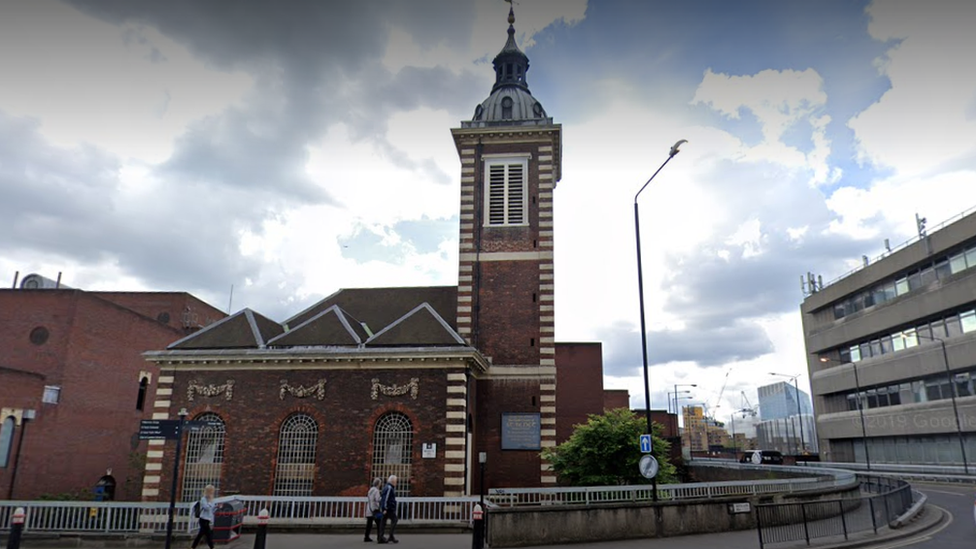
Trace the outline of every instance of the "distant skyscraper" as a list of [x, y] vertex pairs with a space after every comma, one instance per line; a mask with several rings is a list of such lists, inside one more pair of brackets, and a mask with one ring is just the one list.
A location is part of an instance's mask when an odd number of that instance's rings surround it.
[[[797, 415], [797, 388], [790, 382], [778, 382], [773, 384], [764, 386], [758, 388], [760, 416], [763, 421], [769, 420], [782, 419]], [[801, 415], [813, 414], [810, 396], [800, 389], [799, 394]]]

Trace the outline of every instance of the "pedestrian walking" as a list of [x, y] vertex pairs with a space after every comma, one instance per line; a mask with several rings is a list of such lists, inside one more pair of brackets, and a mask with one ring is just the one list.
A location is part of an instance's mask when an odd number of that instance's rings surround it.
[[207, 485], [204, 490], [204, 495], [195, 506], [194, 514], [199, 518], [199, 531], [191, 546], [194, 549], [197, 547], [202, 538], [206, 539], [207, 544], [210, 549], [214, 549], [212, 526], [214, 521], [214, 515], [217, 505], [214, 501], [215, 489], [214, 485]]
[[[378, 477], [373, 480], [372, 485], [368, 490], [366, 512], [366, 529], [364, 538], [364, 542], [372, 542], [370, 535], [375, 521], [377, 528], [380, 532], [380, 526], [383, 515], [381, 505], [381, 492], [382, 480]], [[382, 538], [382, 532], [378, 536]]]
[[[381, 507], [383, 511], [383, 516], [379, 526], [378, 543], [399, 543], [399, 541], [395, 536], [396, 527], [398, 522], [396, 495], [397, 476], [391, 475], [388, 479], [381, 493]], [[391, 523], [389, 537], [385, 539], [384, 534], [387, 521]]]

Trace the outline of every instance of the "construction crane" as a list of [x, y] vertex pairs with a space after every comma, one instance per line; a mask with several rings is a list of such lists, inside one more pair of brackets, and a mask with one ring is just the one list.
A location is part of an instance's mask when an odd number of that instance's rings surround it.
[[758, 412], [757, 411], [757, 407], [752, 405], [744, 391], [740, 391], [742, 399], [742, 404], [741, 409], [736, 411], [743, 413], [743, 419], [747, 414], [752, 417], [756, 417]]
[[717, 409], [721, 407], [721, 400], [723, 396], [728, 382], [729, 376], [731, 372], [731, 367], [726, 372], [721, 389], [716, 400], [715, 405], [710, 408], [711, 412], [717, 413]]

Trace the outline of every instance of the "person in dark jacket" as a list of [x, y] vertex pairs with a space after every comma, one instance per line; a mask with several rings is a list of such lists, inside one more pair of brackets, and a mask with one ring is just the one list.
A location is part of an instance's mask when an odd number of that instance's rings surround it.
[[367, 524], [364, 538], [364, 542], [372, 542], [370, 535], [374, 521], [379, 529], [382, 516], [381, 499], [381, 494], [380, 489], [382, 485], [382, 480], [376, 477], [368, 491], [367, 497], [366, 516]]
[[[397, 513], [396, 490], [397, 478], [395, 475], [391, 475], [383, 489], [381, 495], [381, 507], [384, 514], [379, 526], [378, 539], [378, 543], [399, 543], [399, 541], [395, 536], [396, 527], [398, 520]], [[384, 533], [387, 521], [391, 522], [389, 537], [384, 539]]]

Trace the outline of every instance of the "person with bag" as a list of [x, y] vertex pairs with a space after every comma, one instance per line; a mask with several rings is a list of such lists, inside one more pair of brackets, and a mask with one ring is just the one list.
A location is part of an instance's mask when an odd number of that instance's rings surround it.
[[[383, 512], [383, 516], [380, 522], [378, 537], [378, 543], [399, 543], [399, 541], [395, 536], [396, 527], [398, 520], [397, 512], [396, 491], [397, 477], [391, 474], [381, 493], [381, 508]], [[384, 538], [384, 533], [387, 521], [391, 523], [390, 533], [388, 538]]]
[[381, 495], [380, 488], [382, 484], [382, 480], [378, 477], [373, 480], [372, 485], [369, 489], [367, 495], [366, 518], [367, 524], [364, 538], [364, 542], [373, 542], [370, 536], [374, 521], [379, 531], [380, 525], [383, 515], [381, 508]]
[[199, 531], [191, 546], [194, 549], [197, 547], [202, 538], [206, 539], [207, 544], [210, 549], [214, 549], [212, 526], [214, 519], [214, 515], [217, 505], [214, 501], [215, 489], [214, 485], [207, 485], [204, 490], [204, 496], [193, 506], [193, 513], [199, 520]]

